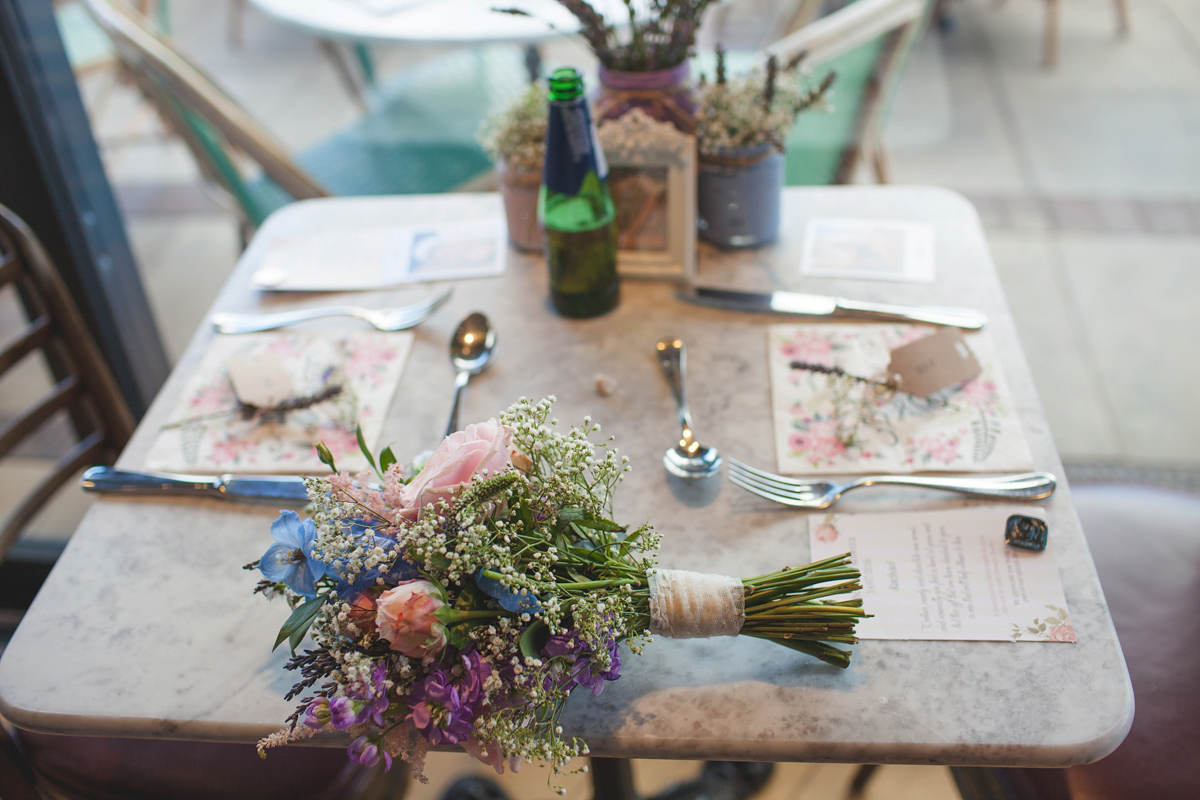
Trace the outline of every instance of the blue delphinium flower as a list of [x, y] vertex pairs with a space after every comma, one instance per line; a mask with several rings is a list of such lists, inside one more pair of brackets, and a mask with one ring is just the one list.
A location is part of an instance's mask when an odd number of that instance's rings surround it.
[[475, 576], [476, 584], [480, 590], [490, 597], [494, 598], [503, 609], [510, 612], [537, 612], [541, 610], [541, 604], [536, 596], [524, 589], [516, 590], [506, 586], [498, 579], [492, 578], [485, 575], [485, 570], [492, 569], [487, 567], [478, 569]]
[[358, 546], [365, 549], [377, 546], [382, 548], [392, 560], [388, 566], [380, 566], [359, 572], [353, 582], [347, 580], [344, 574], [345, 564], [338, 559], [328, 566], [328, 574], [338, 578], [336, 590], [339, 597], [345, 600], [352, 599], [362, 592], [375, 586], [378, 579], [382, 577], [386, 586], [394, 586], [404, 581], [416, 579], [420, 576], [418, 568], [398, 555], [395, 540], [377, 534], [365, 524], [357, 522], [350, 526], [351, 535]]
[[284, 584], [295, 593], [307, 597], [314, 597], [316, 593], [315, 581], [327, 573], [327, 565], [313, 556], [312, 548], [316, 537], [316, 526], [312, 519], [301, 520], [294, 510], [284, 510], [272, 524], [271, 531], [275, 543], [270, 546], [259, 561], [259, 567], [264, 577], [271, 581]]

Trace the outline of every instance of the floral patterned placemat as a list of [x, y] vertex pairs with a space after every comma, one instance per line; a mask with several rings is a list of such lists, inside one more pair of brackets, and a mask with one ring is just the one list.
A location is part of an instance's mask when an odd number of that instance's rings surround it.
[[[327, 474], [314, 448], [319, 442], [328, 447], [340, 469], [359, 469], [367, 466], [357, 444], [356, 426], [361, 425], [365, 442], [375, 451], [387, 411], [412, 346], [413, 334], [328, 330], [317, 333], [271, 333], [216, 337], [146, 458], [146, 469], [199, 473], [264, 472]], [[227, 366], [233, 359], [266, 359], [281, 366], [291, 382], [292, 394], [274, 407], [248, 408], [238, 402]]]
[[1036, 506], [1006, 505], [935, 511], [876, 514], [817, 514], [808, 518], [812, 560], [819, 560], [851, 551], [853, 564], [861, 570], [863, 589], [857, 594], [873, 617], [857, 623], [856, 634], [863, 639], [895, 639], [1075, 642], [1076, 638], [1051, 542], [1045, 551], [1029, 552], [1005, 545], [1004, 531], [1007, 519], [1013, 514], [1045, 519], [1045, 512]]
[[[990, 340], [984, 332], [967, 333], [964, 340], [981, 366], [980, 376], [922, 399], [869, 381], [886, 381], [891, 350], [931, 333], [927, 326], [896, 324], [772, 325], [768, 334], [772, 400], [778, 470], [793, 474], [899, 473], [933, 471], [1018, 472], [1033, 469], [1032, 457]], [[845, 376], [796, 367], [797, 363], [844, 370]]]

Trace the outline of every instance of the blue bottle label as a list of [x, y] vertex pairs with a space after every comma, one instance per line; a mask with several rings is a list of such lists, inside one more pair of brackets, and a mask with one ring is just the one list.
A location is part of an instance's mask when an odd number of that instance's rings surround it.
[[582, 98], [573, 101], [549, 103], [549, 109], [544, 183], [549, 190], [570, 195], [578, 193], [586, 175], [593, 170], [600, 180], [607, 179], [607, 165], [595, 135], [586, 104]]

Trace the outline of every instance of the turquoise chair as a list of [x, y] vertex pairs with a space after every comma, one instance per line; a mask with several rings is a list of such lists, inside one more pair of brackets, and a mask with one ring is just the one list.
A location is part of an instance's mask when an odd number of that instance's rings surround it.
[[[728, 73], [738, 75], [763, 65], [772, 54], [783, 64], [804, 53], [804, 63], [816, 79], [833, 69], [838, 75], [828, 95], [828, 111], [810, 110], [801, 115], [786, 142], [785, 183], [789, 185], [825, 185], [850, 183], [861, 161], [868, 160], [879, 183], [887, 183], [887, 166], [881, 143], [883, 121], [911, 51], [933, 12], [937, 0], [848, 0], [822, 16], [830, 5], [824, 0], [794, 0], [780, 3], [763, 27], [729, 22], [740, 14], [738, 0], [717, 7], [710, 21], [714, 30], [705, 32], [710, 43], [725, 45]], [[697, 59], [698, 70], [711, 77], [716, 62], [707, 52]], [[722, 41], [727, 32], [733, 42]]]
[[[293, 200], [330, 196], [430, 193], [452, 190], [480, 177], [492, 166], [473, 136], [486, 113], [510, 101], [526, 86], [526, 70], [518, 49], [498, 47], [456, 52], [425, 61], [379, 88], [374, 110], [353, 125], [295, 157], [138, 13], [126, 4], [107, 0], [83, 0], [92, 16], [111, 39], [116, 53], [146, 96], [191, 150], [204, 175], [234, 197], [247, 231], [252, 231], [274, 210]], [[258, 175], [243, 172], [241, 154], [257, 165]]]
[[881, 142], [883, 122], [912, 49], [926, 25], [935, 5], [934, 0], [856, 0], [828, 15], [814, 20], [765, 47], [765, 53], [777, 56], [782, 63], [806, 51], [805, 63], [819, 75], [833, 69], [838, 75], [828, 97], [830, 112], [809, 112], [802, 114], [788, 139], [785, 178], [786, 185], [822, 185], [850, 183], [862, 159], [869, 162], [879, 183], [888, 182], [887, 165]]

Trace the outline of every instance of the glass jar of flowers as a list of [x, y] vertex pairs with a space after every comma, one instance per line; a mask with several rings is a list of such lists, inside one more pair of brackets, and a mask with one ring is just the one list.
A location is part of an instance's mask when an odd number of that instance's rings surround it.
[[773, 55], [765, 65], [736, 80], [726, 77], [724, 52], [717, 50], [715, 82], [710, 83], [702, 76], [698, 91], [697, 144], [699, 155], [697, 186], [699, 238], [724, 247], [753, 247], [772, 241], [778, 233], [786, 139], [800, 113], [822, 102], [836, 77], [832, 70], [814, 84], [802, 69], [802, 55], [781, 67]]
[[519, 250], [527, 252], [541, 252], [543, 244], [537, 218], [537, 199], [543, 171], [547, 118], [545, 86], [534, 82], [509, 105], [487, 117], [481, 127], [478, 136], [481, 145], [495, 163], [503, 199], [510, 242]]
[[[714, 0], [623, 0], [597, 4], [604, 8], [617, 7], [622, 10], [608, 18], [587, 0], [558, 0], [580, 23], [579, 31], [599, 62], [599, 91], [593, 100], [594, 119], [598, 126], [605, 120], [615, 119], [638, 107], [652, 118], [669, 122], [685, 133], [694, 133], [696, 104], [690, 80], [689, 61], [694, 49], [696, 34], [704, 14]], [[507, 13], [528, 14], [518, 9], [504, 9]]]

